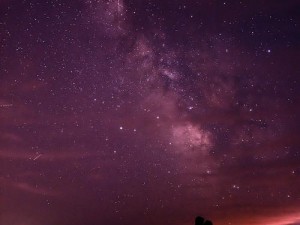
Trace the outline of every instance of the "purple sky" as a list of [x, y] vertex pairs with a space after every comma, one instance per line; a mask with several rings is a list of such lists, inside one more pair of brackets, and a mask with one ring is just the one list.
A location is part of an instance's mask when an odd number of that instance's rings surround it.
[[131, 0], [0, 0], [0, 225], [92, 225], [96, 224], [121, 225], [193, 225], [194, 216], [201, 215], [212, 220], [215, 225], [266, 225], [298, 225], [300, 220], [300, 106], [300, 2], [291, 0], [277, 1]]

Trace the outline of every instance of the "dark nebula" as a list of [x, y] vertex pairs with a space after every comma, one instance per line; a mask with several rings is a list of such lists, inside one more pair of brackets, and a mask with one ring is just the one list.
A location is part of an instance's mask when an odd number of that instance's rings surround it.
[[275, 1], [271, 0], [257, 1], [175, 0], [0, 0], [0, 225], [138, 225], [193, 225], [195, 216], [200, 215], [213, 221], [215, 225], [277, 225], [300, 224], [300, 56], [300, 2], [296, 0]]

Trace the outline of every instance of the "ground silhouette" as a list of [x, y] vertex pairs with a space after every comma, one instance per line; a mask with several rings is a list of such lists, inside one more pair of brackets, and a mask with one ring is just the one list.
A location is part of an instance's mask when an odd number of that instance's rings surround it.
[[195, 219], [195, 225], [213, 225], [213, 223], [209, 220], [205, 220], [203, 217], [197, 216]]

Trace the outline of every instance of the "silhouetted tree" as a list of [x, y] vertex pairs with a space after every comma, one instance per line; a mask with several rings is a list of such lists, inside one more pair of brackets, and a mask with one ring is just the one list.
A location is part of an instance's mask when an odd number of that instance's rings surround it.
[[204, 220], [204, 218], [199, 216], [198, 215], [195, 219], [195, 225], [213, 225], [213, 223], [209, 220]]
[[203, 225], [204, 221], [204, 218], [203, 218], [199, 216], [198, 215], [195, 219], [195, 225]]

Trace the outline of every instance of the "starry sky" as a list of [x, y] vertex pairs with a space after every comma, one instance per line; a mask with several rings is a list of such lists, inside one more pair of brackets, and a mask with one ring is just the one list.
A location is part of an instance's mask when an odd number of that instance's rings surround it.
[[192, 225], [195, 216], [200, 215], [213, 221], [215, 225], [235, 224], [244, 225], [300, 225], [300, 104], [300, 2], [296, 0], [277, 1], [167, 0], [0, 0], [0, 225], [92, 225], [96, 224], [121, 225]]

